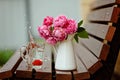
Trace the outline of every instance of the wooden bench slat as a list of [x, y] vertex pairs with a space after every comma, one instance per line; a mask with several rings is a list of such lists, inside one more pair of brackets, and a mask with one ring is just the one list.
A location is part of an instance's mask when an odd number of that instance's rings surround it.
[[90, 73], [89, 72], [85, 72], [79, 73], [74, 72], [74, 74], [75, 80], [81, 80], [79, 79], [84, 80], [86, 80], [90, 78]]
[[90, 36], [89, 35], [89, 39], [81, 39], [81, 42], [91, 51], [99, 58], [101, 50], [102, 50], [103, 43], [94, 38]]
[[120, 4], [120, 0], [96, 0], [92, 5], [91, 7], [92, 9], [104, 6], [111, 4], [115, 5], [116, 4]]
[[0, 79], [3, 79], [12, 77], [14, 72], [18, 66], [19, 64], [22, 60], [20, 56], [20, 51], [18, 51], [20, 50], [16, 51], [13, 55], [8, 61], [0, 70]]
[[112, 26], [110, 26], [105, 37], [105, 40], [112, 41], [116, 28]]
[[71, 80], [72, 79], [71, 72], [68, 72], [56, 71], [56, 80]]
[[[78, 43], [74, 44], [74, 48], [76, 56], [79, 57], [79, 58], [88, 70], [91, 69], [92, 69], [93, 64], [94, 65], [99, 65], [97, 63], [100, 61], [88, 50], [79, 42], [79, 45]], [[100, 68], [102, 64], [100, 64], [100, 65], [96, 67], [96, 70], [94, 68], [94, 70], [93, 72], [92, 70], [88, 72], [92, 73], [99, 69]]]
[[[109, 45], [105, 44], [94, 38], [90, 36], [89, 36], [89, 39], [81, 39], [81, 43], [83, 43], [91, 52], [98, 57], [98, 59], [106, 60], [109, 51]], [[103, 51], [105, 51], [103, 52]], [[104, 56], [103, 55], [104, 55]], [[103, 56], [103, 57], [102, 56]]]
[[[57, 71], [56, 78], [56, 80], [71, 80], [72, 79], [72, 75], [71, 72], [69, 72]], [[89, 72], [85, 72], [79, 73], [77, 71], [73, 71], [74, 79], [77, 80], [89, 79], [90, 77], [90, 76]]]
[[114, 27], [107, 25], [103, 24], [93, 23], [87, 22], [84, 26], [89, 34], [91, 34], [102, 39], [104, 39], [108, 41], [111, 41], [115, 31], [115, 27]]
[[93, 11], [89, 14], [87, 19], [90, 21], [104, 21], [116, 23], [117, 22], [120, 11], [119, 8], [115, 7], [107, 7], [109, 8], [105, 8], [96, 10]]
[[[75, 53], [76, 58], [77, 70], [78, 73], [83, 73], [88, 72], [88, 71], [85, 65], [82, 63], [80, 58], [78, 58], [80, 57], [76, 55], [76, 51], [74, 51]], [[75, 48], [75, 47], [74, 46], [74, 48]]]

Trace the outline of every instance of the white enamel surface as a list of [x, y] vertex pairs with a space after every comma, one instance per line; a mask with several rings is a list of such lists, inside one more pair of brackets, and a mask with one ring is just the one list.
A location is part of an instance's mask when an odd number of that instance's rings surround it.
[[70, 40], [68, 41], [63, 42], [58, 46], [57, 51], [57, 55], [55, 64], [55, 68], [59, 70], [72, 70], [76, 69], [76, 65], [75, 58], [73, 50], [72, 42]]

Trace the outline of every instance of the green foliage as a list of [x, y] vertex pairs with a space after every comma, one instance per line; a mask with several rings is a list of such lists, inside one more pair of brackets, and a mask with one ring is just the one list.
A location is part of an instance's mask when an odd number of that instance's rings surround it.
[[86, 29], [80, 26], [83, 24], [83, 20], [81, 20], [78, 24], [78, 29], [76, 34], [75, 34], [74, 38], [76, 41], [77, 43], [80, 36], [80, 38], [88, 38], [88, 34], [86, 30], [84, 30]]
[[79, 20], [78, 27], [79, 27], [83, 24], [83, 20], [81, 20], [80, 22]]
[[0, 66], [4, 65], [9, 59], [13, 54], [15, 52], [12, 50], [0, 50]]

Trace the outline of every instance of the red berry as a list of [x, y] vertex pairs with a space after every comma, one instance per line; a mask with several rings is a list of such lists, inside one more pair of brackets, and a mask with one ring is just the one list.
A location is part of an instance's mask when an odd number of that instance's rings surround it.
[[41, 60], [37, 59], [35, 60], [31, 63], [35, 66], [39, 66], [43, 64], [43, 62]]

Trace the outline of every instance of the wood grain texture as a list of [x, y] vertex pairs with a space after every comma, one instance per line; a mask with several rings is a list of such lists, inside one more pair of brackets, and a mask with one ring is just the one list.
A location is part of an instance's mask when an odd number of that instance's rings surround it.
[[98, 62], [98, 61], [97, 57], [93, 55], [90, 51], [81, 44], [79, 40], [79, 45], [78, 43], [74, 44], [75, 48], [75, 53], [78, 58], [79, 58], [86, 68], [87, 69], [88, 69], [97, 62]]
[[109, 45], [102, 43], [104, 42], [97, 41], [99, 40], [92, 38], [94, 37], [88, 37], [90, 38], [85, 40], [81, 39], [81, 41], [92, 53], [93, 51], [93, 54], [97, 56], [97, 58], [105, 61], [107, 56], [109, 52], [109, 47], [110, 49]]
[[114, 9], [114, 7], [109, 7], [107, 8], [100, 9], [93, 11], [91, 11], [88, 16], [87, 19], [91, 21], [111, 21], [111, 17]]
[[114, 7], [114, 8], [110, 22], [117, 23], [119, 18], [120, 10], [120, 8], [118, 7]]
[[55, 72], [57, 73], [56, 76], [56, 80], [71, 80], [72, 79], [71, 72], [65, 72], [57, 71], [59, 72]]
[[105, 40], [112, 41], [116, 28], [112, 26], [110, 26], [105, 37]]
[[97, 62], [88, 69], [88, 71], [92, 74], [93, 74], [103, 66], [101, 62], [99, 61]]
[[[94, 23], [86, 22], [83, 27], [87, 30], [88, 33], [93, 35], [102, 39], [105, 39], [107, 33], [109, 29], [109, 25], [102, 24]], [[109, 40], [109, 38], [106, 39]]]
[[89, 39], [80, 39], [81, 43], [85, 45], [86, 48], [89, 48], [87, 49], [93, 53], [93, 54], [97, 56], [98, 59], [99, 57], [100, 56], [103, 44], [102, 42], [90, 36], [89, 35]]
[[85, 72], [79, 73], [74, 72], [74, 76], [75, 80], [81, 80], [79, 79], [83, 80], [91, 78], [90, 77], [90, 73], [89, 72]]
[[92, 5], [91, 7], [92, 9], [100, 7], [104, 7], [102, 6], [106, 7], [106, 5], [110, 5], [113, 4], [111, 5], [120, 4], [120, 0], [96, 0]]
[[78, 50], [73, 51], [75, 52], [75, 57], [76, 55], [75, 59], [76, 58], [77, 72], [78, 73], [87, 73], [88, 71], [86, 67], [80, 58], [78, 54]]
[[96, 10], [95, 10], [91, 12], [90, 13], [87, 18], [89, 21], [103, 21], [116, 23], [117, 22], [120, 11], [119, 8], [115, 7], [107, 7], [109, 8], [104, 8]]
[[105, 44], [104, 44], [100, 53], [100, 57], [99, 58], [105, 61], [106, 60], [109, 53], [110, 47], [109, 45]]
[[[72, 76], [71, 72], [67, 72], [57, 71], [56, 78], [56, 80], [72, 80]], [[83, 80], [91, 78], [90, 77], [90, 76], [89, 72], [85, 72], [79, 73], [77, 71], [73, 71], [74, 79], [77, 80]]]
[[88, 33], [96, 37], [100, 38], [104, 40], [104, 39], [108, 41], [111, 41], [113, 37], [114, 33], [116, 29], [115, 27], [111, 26], [108, 25], [110, 24], [102, 24], [98, 23], [100, 24], [96, 23], [92, 23], [88, 22], [85, 24], [84, 25], [85, 30], [86, 29]]

